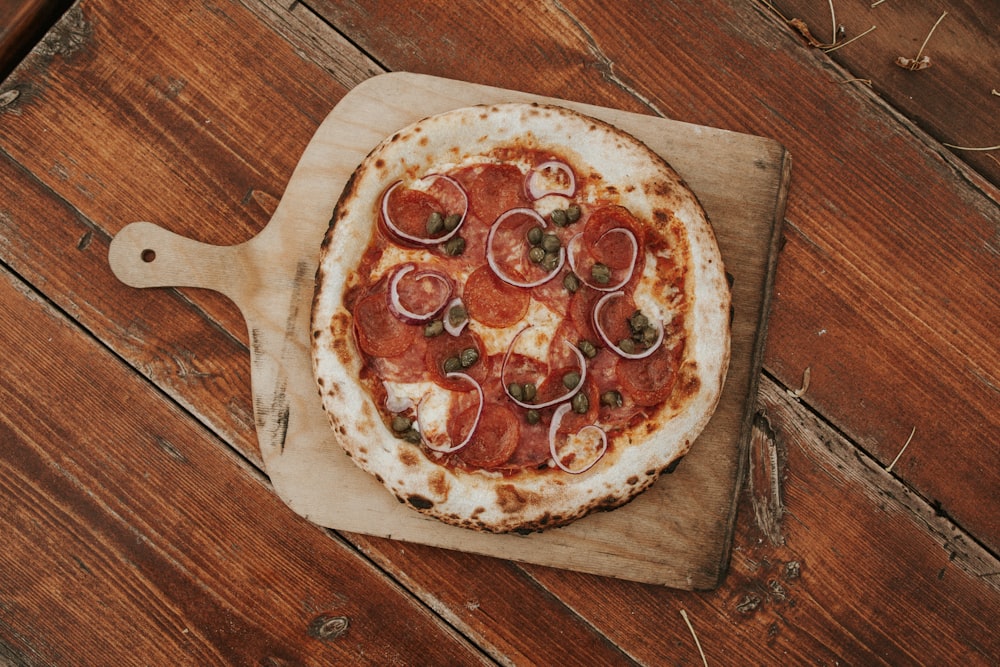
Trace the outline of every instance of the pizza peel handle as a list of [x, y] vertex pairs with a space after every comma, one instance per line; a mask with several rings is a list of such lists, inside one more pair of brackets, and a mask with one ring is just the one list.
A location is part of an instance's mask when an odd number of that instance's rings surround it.
[[116, 277], [125, 284], [136, 288], [159, 287], [191, 287], [211, 289], [234, 298], [241, 279], [238, 268], [244, 264], [239, 260], [244, 253], [244, 245], [218, 246], [202, 243], [176, 234], [150, 222], [136, 222], [126, 226], [112, 240], [109, 251], [109, 263]]

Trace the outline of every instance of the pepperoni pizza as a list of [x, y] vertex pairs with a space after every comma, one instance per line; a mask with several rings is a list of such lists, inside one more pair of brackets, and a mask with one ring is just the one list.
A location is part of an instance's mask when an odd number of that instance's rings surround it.
[[322, 245], [312, 316], [312, 354], [320, 396], [339, 443], [351, 458], [409, 506], [448, 523], [488, 532], [531, 532], [566, 524], [595, 510], [613, 509], [631, 500], [688, 451], [716, 407], [728, 365], [730, 294], [712, 228], [694, 195], [660, 157], [633, 137], [599, 120], [559, 107], [522, 104], [461, 108], [422, 120], [382, 141], [357, 168], [340, 198]]

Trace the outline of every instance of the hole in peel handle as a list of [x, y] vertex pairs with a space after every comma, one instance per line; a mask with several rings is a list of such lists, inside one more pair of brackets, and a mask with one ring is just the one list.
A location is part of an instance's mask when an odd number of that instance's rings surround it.
[[109, 263], [113, 272], [118, 279], [129, 286], [140, 288], [155, 287], [197, 287], [228, 293], [238, 277], [237, 272], [232, 269], [240, 264], [234, 256], [239, 246], [224, 247], [206, 244], [186, 238], [149, 222], [137, 222], [125, 226], [112, 240], [109, 251]]

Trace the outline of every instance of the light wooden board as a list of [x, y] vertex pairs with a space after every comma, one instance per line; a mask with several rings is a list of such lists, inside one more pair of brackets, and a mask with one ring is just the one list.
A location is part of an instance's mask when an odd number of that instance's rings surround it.
[[[298, 514], [327, 527], [685, 589], [709, 589], [718, 585], [727, 568], [736, 501], [743, 475], [769, 299], [790, 167], [790, 155], [773, 140], [545, 97], [409, 73], [391, 73], [368, 79], [345, 96], [325, 119], [306, 148], [268, 225], [255, 237], [237, 246], [213, 246], [187, 239], [146, 221], [128, 225], [114, 238], [108, 259], [118, 279], [134, 287], [199, 287], [219, 291], [237, 303], [249, 327], [255, 420], [263, 462], [278, 495]], [[526, 536], [481, 534], [428, 519], [401, 504], [343, 454], [328, 425], [313, 378], [309, 352], [309, 316], [320, 243], [343, 185], [364, 156], [384, 137], [422, 117], [466, 105], [511, 101], [533, 101], [560, 104], [603, 119], [637, 136], [675, 167], [701, 200], [714, 224], [727, 268], [734, 278], [732, 363], [718, 412], [678, 468], [625, 508], [585, 518], [565, 528]]]

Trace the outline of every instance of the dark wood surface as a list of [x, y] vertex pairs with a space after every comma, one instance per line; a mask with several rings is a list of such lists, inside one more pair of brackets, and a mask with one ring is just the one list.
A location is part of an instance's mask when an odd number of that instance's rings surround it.
[[0, 81], [6, 77], [62, 13], [72, 4], [70, 0], [0, 0]]
[[[710, 664], [998, 664], [1000, 657], [1000, 354], [1000, 217], [998, 152], [955, 149], [998, 145], [997, 4], [979, 0], [928, 9], [901, 2], [834, 4], [843, 42], [875, 25], [877, 29], [832, 52], [809, 44], [796, 24], [826, 44], [834, 33], [827, 2], [588, 3], [276, 2], [128, 2], [78, 1], [0, 86], [0, 544], [0, 664], [703, 664], [685, 614]], [[236, 306], [212, 291], [129, 289], [114, 278], [106, 262], [110, 239], [129, 222], [149, 219], [179, 234], [215, 245], [244, 242], [265, 226], [305, 146], [329, 110], [356, 84], [383, 71], [413, 71], [646, 113], [778, 139], [793, 155], [793, 169], [746, 484], [740, 496], [729, 574], [715, 591], [689, 592], [317, 528], [283, 505], [269, 485], [255, 441], [246, 326]], [[897, 56], [913, 57], [942, 12], [947, 11], [925, 47], [933, 66], [911, 72], [892, 64]]]

